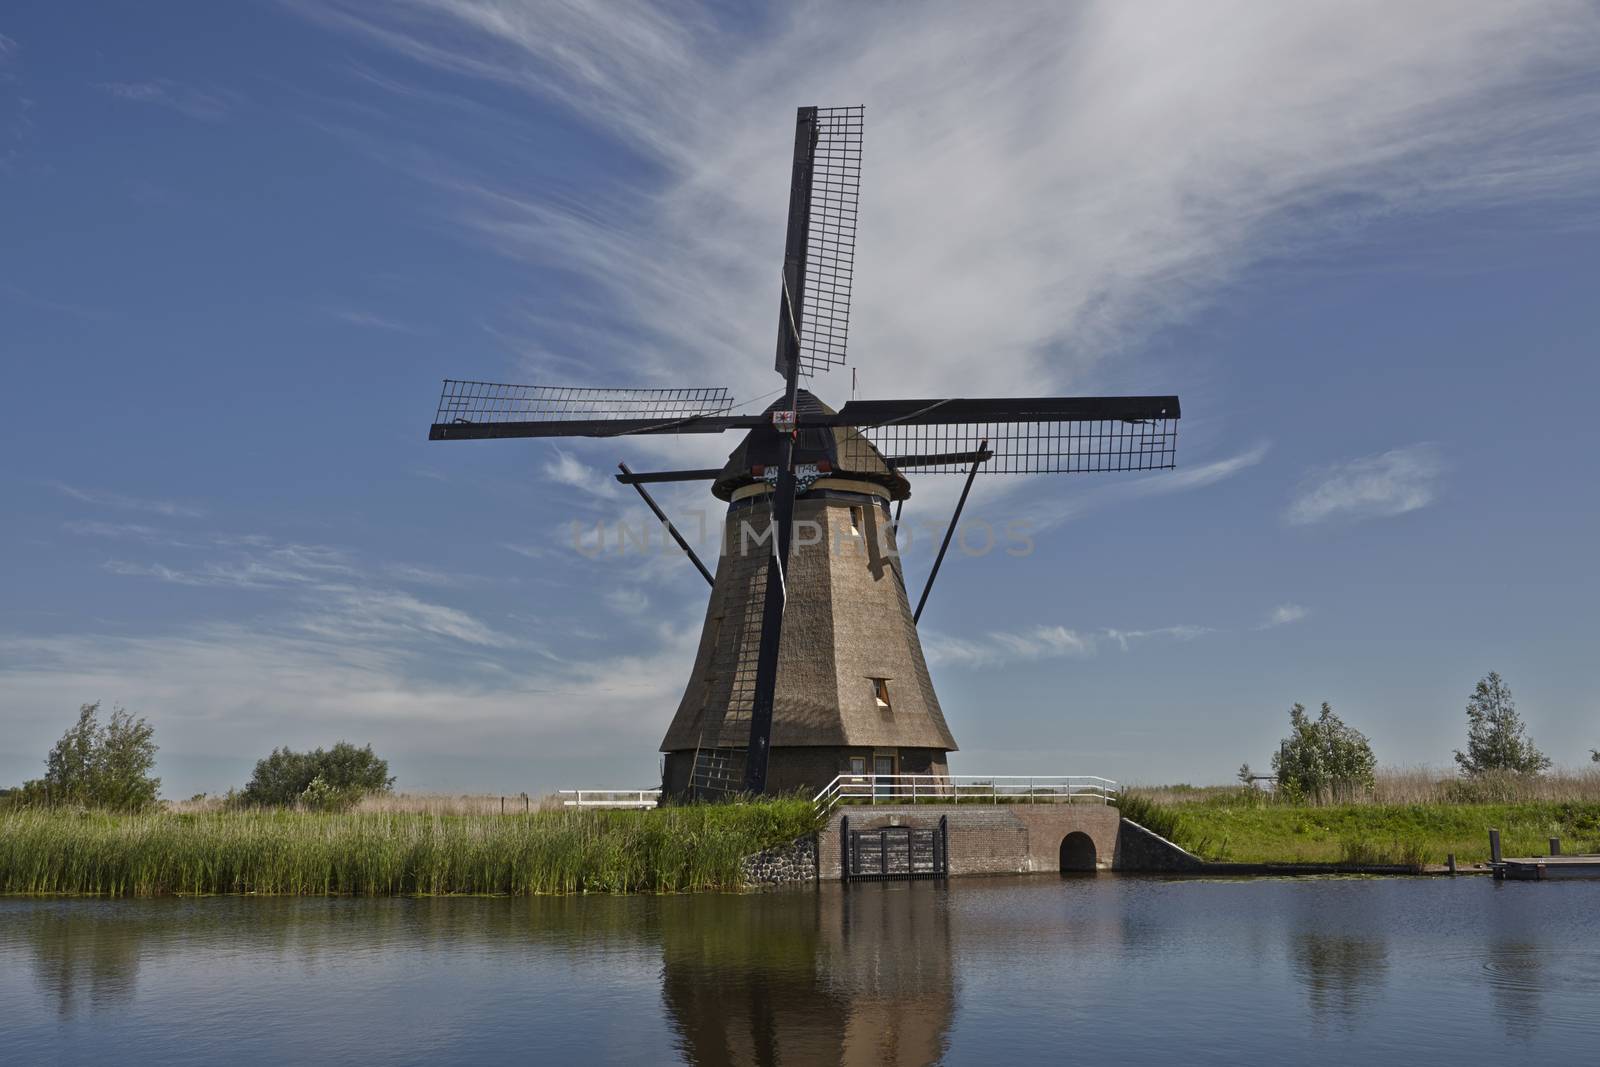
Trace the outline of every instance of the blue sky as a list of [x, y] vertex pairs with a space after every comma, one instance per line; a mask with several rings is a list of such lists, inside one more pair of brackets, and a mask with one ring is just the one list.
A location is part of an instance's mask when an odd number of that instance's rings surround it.
[[[1035, 551], [951, 559], [923, 618], [934, 677], [968, 772], [1095, 773], [1130, 781], [1227, 781], [1242, 760], [1265, 764], [1293, 702], [1331, 701], [1389, 764], [1448, 764], [1474, 680], [1493, 668], [1507, 677], [1540, 746], [1574, 766], [1600, 741], [1595, 480], [1600, 192], [1600, 23], [1591, 4], [1020, 5], [980, 17], [961, 4], [795, 6], [755, 21], [727, 7], [444, 0], [60, 5], [25, 1], [0, 14], [0, 345], [7, 407], [0, 442], [0, 782], [32, 776], [81, 701], [120, 703], [155, 722], [168, 796], [237, 786], [271, 746], [373, 741], [408, 789], [510, 790], [653, 782], [657, 745], [688, 676], [705, 585], [681, 557], [573, 551], [571, 525], [646, 520], [608, 470], [716, 463], [730, 441], [427, 443], [426, 429], [443, 376], [560, 384], [725, 385], [743, 401], [768, 394], [790, 124], [799, 103], [867, 105], [865, 176], [851, 352], [863, 396], [1180, 393], [1185, 406], [1175, 473], [982, 479], [968, 511], [986, 522], [1028, 522]], [[958, 486], [925, 477], [905, 513], [915, 523], [943, 521]], [[695, 486], [661, 495], [690, 526], [716, 502]], [[926, 534], [908, 554], [914, 583], [932, 558]], [[835, 372], [816, 391], [848, 400], [850, 374]]]

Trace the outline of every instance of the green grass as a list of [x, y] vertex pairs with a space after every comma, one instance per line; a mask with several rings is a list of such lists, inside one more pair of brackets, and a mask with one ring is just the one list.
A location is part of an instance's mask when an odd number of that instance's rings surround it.
[[1131, 791], [1119, 803], [1125, 816], [1208, 860], [1257, 863], [1438, 864], [1452, 851], [1460, 864], [1488, 861], [1488, 828], [1500, 828], [1504, 856], [1538, 856], [1548, 852], [1548, 837], [1561, 837], [1564, 852], [1600, 852], [1600, 803], [1540, 802], [1494, 804], [1429, 803], [1305, 806], [1253, 803], [1238, 790], [1189, 803], [1159, 803]]
[[440, 816], [410, 813], [323, 814], [293, 811], [126, 815], [99, 812], [35, 811], [0, 814], [0, 893], [134, 895], [233, 893], [300, 895], [545, 894], [600, 892], [676, 892], [737, 887], [742, 857], [814, 831], [818, 823], [806, 800], [780, 799], [744, 804], [696, 805], [647, 811], [554, 811], [529, 814]]

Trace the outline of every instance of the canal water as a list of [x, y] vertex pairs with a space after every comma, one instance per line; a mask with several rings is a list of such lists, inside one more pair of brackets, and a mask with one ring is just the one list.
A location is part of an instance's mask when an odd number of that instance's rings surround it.
[[124, 901], [0, 898], [0, 1063], [162, 1064], [384, 1062], [991, 1064], [997, 1062], [1199, 1063], [1489, 1062], [1498, 1059], [1600, 1061], [1600, 883], [1494, 883], [1487, 879], [1190, 880], [1105, 876], [1066, 880], [1042, 877], [843, 887], [737, 895], [515, 899], [171, 899]]

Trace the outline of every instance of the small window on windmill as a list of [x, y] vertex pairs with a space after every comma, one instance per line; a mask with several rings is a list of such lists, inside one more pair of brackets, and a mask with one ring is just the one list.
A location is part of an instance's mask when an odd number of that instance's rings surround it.
[[861, 508], [853, 505], [850, 509], [850, 532], [852, 536], [860, 538], [861, 534], [861, 528], [863, 524], [863, 513]]
[[872, 678], [877, 707], [886, 710], [891, 708], [888, 686], [888, 678]]

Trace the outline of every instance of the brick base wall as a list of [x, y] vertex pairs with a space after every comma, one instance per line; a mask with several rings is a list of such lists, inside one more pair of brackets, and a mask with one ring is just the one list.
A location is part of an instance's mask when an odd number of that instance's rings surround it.
[[850, 829], [859, 830], [895, 825], [919, 828], [936, 828], [942, 815], [947, 819], [951, 875], [1052, 872], [1060, 870], [1060, 848], [1069, 833], [1083, 833], [1093, 841], [1098, 869], [1117, 869], [1120, 816], [1115, 806], [1096, 804], [1062, 804], [998, 805], [966, 804], [887, 806], [847, 805], [836, 808], [819, 837], [819, 877], [834, 881], [841, 877], [840, 821], [848, 816]]

